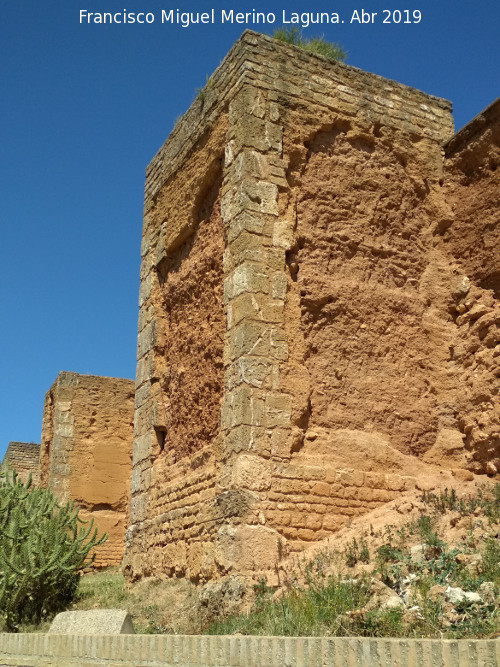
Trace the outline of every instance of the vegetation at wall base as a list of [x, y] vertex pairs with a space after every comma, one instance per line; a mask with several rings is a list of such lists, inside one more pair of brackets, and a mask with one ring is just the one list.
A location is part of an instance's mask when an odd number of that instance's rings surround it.
[[88, 558], [90, 550], [106, 541], [106, 534], [97, 539], [97, 531], [93, 526], [93, 521], [85, 522], [78, 517], [78, 512], [71, 503], [60, 505], [49, 489], [31, 488], [31, 477], [26, 484], [22, 483], [15, 472], [4, 467], [0, 469], [0, 625], [9, 632], [17, 631], [21, 623], [39, 623], [45, 618], [66, 608], [72, 600], [77, 589], [80, 569], [93, 562], [93, 556]]
[[337, 60], [344, 61], [346, 57], [347, 53], [341, 46], [336, 43], [330, 42], [321, 37], [304, 38], [299, 28], [295, 27], [287, 28], [282, 27], [275, 30], [272, 34], [273, 38], [279, 41], [296, 46], [308, 52], [323, 56], [331, 60]]
[[[388, 526], [379, 534], [370, 534], [383, 544], [369, 551], [368, 534], [352, 539], [341, 553], [325, 549], [321, 551], [311, 560], [299, 560], [295, 569], [287, 572], [287, 582], [279, 588], [269, 586], [262, 580], [256, 587], [256, 598], [249, 613], [215, 620], [207, 630], [207, 634], [228, 634], [391, 637], [420, 638], [491, 638], [500, 636], [500, 483], [491, 489], [479, 490], [476, 496], [458, 499], [455, 493], [444, 492], [439, 495], [424, 493], [421, 500], [425, 510], [399, 528]], [[440, 524], [464, 526], [463, 540], [450, 545], [437, 533]]]
[[157, 579], [149, 578], [137, 581], [132, 585], [127, 585], [123, 575], [118, 568], [108, 568], [102, 571], [85, 574], [81, 577], [75, 599], [71, 607], [72, 610], [85, 610], [99, 608], [113, 608], [127, 610], [132, 618], [136, 634], [186, 634], [199, 632], [199, 624], [191, 622], [183, 605], [181, 611], [177, 612], [178, 606], [194, 597], [196, 587], [185, 579]]
[[[120, 608], [130, 612], [137, 633], [171, 634], [236, 634], [290, 636], [351, 636], [417, 638], [500, 638], [500, 484], [465, 498], [445, 490], [439, 494], [425, 493], [419, 498], [416, 510], [410, 516], [401, 515], [402, 522], [397, 525], [390, 524], [376, 530], [370, 525], [338, 549], [322, 548], [312, 556], [305, 553], [293, 563], [281, 560], [276, 566], [281, 586], [270, 586], [265, 579], [255, 584], [253, 606], [247, 613], [217, 618], [208, 625], [199, 613], [204, 601], [199, 587], [185, 579], [146, 579], [127, 585], [122, 574], [116, 568], [81, 576], [71, 609]], [[23, 625], [23, 631], [35, 631], [34, 627]], [[455, 537], [450, 538], [452, 525]], [[37, 630], [47, 630], [42, 624]]]

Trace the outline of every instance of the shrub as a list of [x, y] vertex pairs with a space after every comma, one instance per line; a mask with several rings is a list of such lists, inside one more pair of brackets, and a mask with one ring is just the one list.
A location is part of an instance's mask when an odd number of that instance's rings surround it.
[[378, 561], [385, 562], [398, 562], [402, 557], [402, 552], [398, 549], [390, 544], [386, 544], [379, 546], [376, 550], [376, 556]]
[[296, 27], [290, 28], [279, 28], [274, 31], [272, 35], [274, 39], [289, 44], [294, 45], [308, 52], [320, 55], [332, 60], [345, 60], [346, 52], [340, 45], [326, 40], [322, 37], [304, 38], [300, 30]]
[[80, 568], [93, 562], [93, 556], [86, 560], [91, 549], [105, 541], [106, 535], [97, 539], [97, 530], [93, 528], [93, 521], [83, 522], [71, 503], [60, 505], [48, 489], [31, 488], [31, 479], [24, 485], [15, 473], [6, 467], [0, 469], [0, 618], [8, 631], [16, 631], [20, 623], [39, 623], [44, 617], [63, 609], [71, 602], [77, 587]]
[[345, 554], [345, 559], [347, 567], [354, 567], [358, 562], [369, 563], [370, 559], [370, 555], [367, 543], [365, 539], [361, 536], [359, 543], [354, 537], [347, 547]]
[[485, 544], [479, 569], [482, 582], [483, 581], [491, 581], [500, 586], [500, 545], [497, 538], [492, 536], [489, 536]]

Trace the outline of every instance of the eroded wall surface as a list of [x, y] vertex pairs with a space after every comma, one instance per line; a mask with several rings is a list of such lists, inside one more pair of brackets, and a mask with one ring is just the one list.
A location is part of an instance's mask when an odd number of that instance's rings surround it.
[[[309, 54], [248, 31], [243, 34], [147, 169], [142, 254], [131, 513], [125, 560], [129, 577], [175, 574], [202, 581], [234, 571], [257, 574], [273, 568], [284, 549], [293, 551], [332, 533], [353, 516], [367, 512], [410, 488], [428, 489], [441, 474], [467, 477], [475, 465], [462, 406], [464, 364], [457, 362], [460, 298], [475, 286], [492, 301], [491, 274], [466, 277], [458, 241], [448, 241], [460, 202], [459, 178], [445, 168], [443, 147], [452, 135], [450, 103], [377, 76]], [[455, 229], [470, 222], [466, 213]], [[495, 197], [495, 185], [482, 185]]]
[[40, 445], [36, 443], [14, 442], [9, 442], [8, 446], [3, 459], [2, 463], [7, 463], [9, 467], [17, 472], [19, 477], [24, 483], [28, 481], [29, 476], [31, 475], [32, 485], [37, 486], [39, 482], [39, 469]]
[[210, 521], [212, 504], [217, 489], [216, 466], [223, 380], [223, 362], [224, 314], [222, 302], [224, 249], [220, 203], [222, 183], [222, 157], [227, 120], [223, 113], [200, 137], [195, 151], [185, 157], [182, 172], [173, 173], [146, 204], [144, 231], [136, 388], [136, 406], [132, 514], [146, 518], [134, 542], [141, 545], [127, 567], [149, 574], [185, 574], [188, 569], [192, 579], [212, 577], [213, 559], [209, 554], [214, 524]]
[[95, 564], [99, 567], [120, 564], [123, 555], [124, 539], [128, 518], [129, 493], [132, 445], [134, 384], [131, 380], [84, 375], [62, 371], [46, 395], [43, 412], [40, 465], [41, 471], [41, 484], [48, 487], [63, 503], [72, 500], [81, 508], [80, 516], [85, 519], [93, 518], [99, 534], [108, 533], [108, 540], [96, 550]]
[[290, 150], [308, 149], [291, 176], [296, 182], [288, 196], [296, 216], [293, 244], [287, 254], [291, 282], [287, 299], [291, 318], [299, 320], [296, 363], [303, 365], [307, 389], [298, 425], [306, 435], [317, 427], [335, 430], [345, 428], [387, 435], [394, 447], [407, 454], [420, 454], [433, 445], [438, 427], [440, 397], [429, 390], [445, 376], [443, 365], [449, 351], [444, 344], [429, 344], [432, 328], [441, 337], [447, 325], [434, 316], [424, 284], [432, 257], [432, 221], [439, 211], [442, 168], [440, 144], [422, 135], [372, 121], [364, 123], [347, 115], [326, 126], [318, 123], [313, 133], [300, 116], [291, 124], [304, 128], [299, 136], [290, 136]]
[[500, 402], [499, 397], [500, 349], [500, 169], [500, 100], [497, 100], [468, 124], [447, 144], [445, 166], [447, 202], [451, 210], [443, 226], [441, 237], [441, 247], [456, 263], [462, 274], [461, 280], [454, 290], [451, 311], [456, 328], [456, 335], [451, 352], [458, 372], [457, 385], [457, 410], [460, 432], [464, 434], [465, 443], [470, 459], [469, 468], [476, 472], [494, 475], [500, 472]]

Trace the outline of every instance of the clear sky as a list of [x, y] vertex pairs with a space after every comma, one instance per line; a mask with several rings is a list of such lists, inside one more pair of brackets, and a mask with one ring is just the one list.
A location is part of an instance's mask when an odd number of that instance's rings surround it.
[[[281, 24], [284, 8], [290, 21], [292, 12], [336, 12], [345, 23], [304, 28], [304, 36], [322, 35], [348, 50], [347, 63], [452, 100], [457, 130], [500, 94], [500, 3], [496, 0], [414, 0], [405, 3], [388, 0], [287, 2], [254, 0], [231, 4], [199, 2], [171, 4], [155, 0], [2, 0], [0, 10], [0, 253], [2, 325], [0, 335], [0, 459], [9, 440], [39, 441], [44, 394], [60, 370], [133, 378], [135, 370], [135, 348], [142, 197], [145, 166], [168, 135], [177, 117], [189, 107], [196, 94], [245, 27], [269, 33]], [[151, 25], [80, 23], [80, 12], [151, 12], [156, 19]], [[189, 27], [161, 22], [161, 10], [206, 11], [215, 10], [216, 23]], [[275, 13], [275, 24], [221, 24], [221, 9], [243, 12], [262, 11]], [[420, 23], [382, 23], [391, 10], [419, 10]], [[350, 23], [354, 9], [378, 13], [373, 24]]]

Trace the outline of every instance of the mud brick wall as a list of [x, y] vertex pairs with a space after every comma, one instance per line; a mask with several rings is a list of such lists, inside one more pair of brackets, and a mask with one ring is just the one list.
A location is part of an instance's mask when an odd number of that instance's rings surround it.
[[36, 443], [14, 442], [9, 442], [8, 446], [3, 459], [2, 463], [7, 463], [11, 469], [15, 470], [23, 482], [26, 482], [31, 474], [32, 485], [37, 486], [39, 482], [39, 469], [40, 445]]
[[68, 372], [61, 372], [45, 397], [42, 428], [40, 464], [41, 474], [41, 485], [48, 487], [63, 503], [72, 500], [81, 508], [80, 516], [85, 519], [93, 518], [99, 534], [108, 532], [108, 540], [96, 550], [95, 566], [119, 565], [123, 555], [125, 532], [128, 520], [128, 514], [133, 424], [134, 385], [132, 380], [85, 375]]
[[234, 571], [256, 574], [273, 568], [281, 544], [294, 551], [335, 531], [348, 520], [394, 498], [407, 488], [426, 488], [427, 477], [471, 466], [460, 418], [458, 379], [464, 367], [450, 365], [450, 350], [455, 344], [454, 295], [464, 280], [463, 272], [442, 241], [454, 214], [448, 203], [443, 145], [453, 136], [450, 103], [385, 79], [245, 31], [147, 168], [143, 229], [131, 510], [125, 558], [128, 577], [177, 574], [199, 582]]

